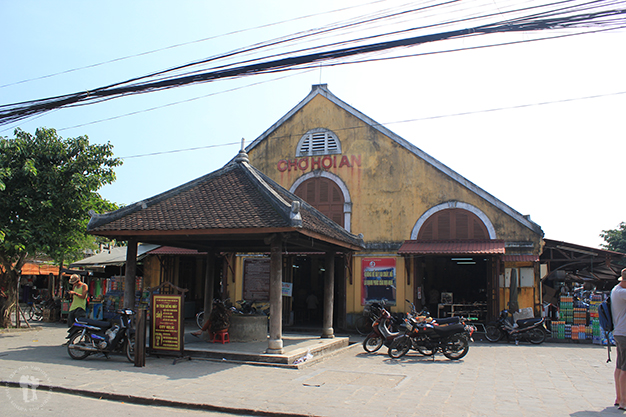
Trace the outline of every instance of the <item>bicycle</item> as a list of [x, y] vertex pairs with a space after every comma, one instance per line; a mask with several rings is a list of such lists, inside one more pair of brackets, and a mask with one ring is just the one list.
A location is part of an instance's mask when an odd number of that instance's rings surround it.
[[33, 301], [28, 301], [28, 307], [25, 313], [27, 314], [29, 319], [31, 320], [41, 321], [43, 318], [43, 302], [41, 296], [32, 296]]
[[365, 336], [369, 334], [372, 330], [372, 325], [380, 315], [380, 310], [381, 304], [377, 303], [366, 304], [363, 311], [363, 315], [358, 318], [355, 322], [355, 329], [360, 335]]

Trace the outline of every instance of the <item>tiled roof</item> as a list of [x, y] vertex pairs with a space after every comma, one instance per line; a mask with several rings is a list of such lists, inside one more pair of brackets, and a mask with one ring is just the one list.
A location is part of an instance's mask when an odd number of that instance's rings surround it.
[[180, 255], [178, 256], [187, 255], [191, 256], [196, 255], [206, 255], [206, 252], [200, 252], [194, 249], [190, 249], [180, 248], [168, 246], [161, 246], [153, 250], [148, 253], [150, 255]]
[[505, 255], [501, 258], [505, 262], [539, 262], [539, 255]]
[[399, 254], [443, 254], [450, 255], [473, 254], [505, 254], [505, 244], [503, 240], [450, 240], [430, 241], [406, 240], [398, 251]]
[[122, 232], [126, 236], [130, 236], [134, 233], [139, 236], [148, 232], [181, 233], [193, 232], [196, 236], [205, 232], [219, 232], [230, 233], [236, 230], [252, 233], [256, 230], [298, 231], [303, 234], [311, 234], [352, 246], [363, 247], [363, 239], [348, 232], [302, 200], [289, 192], [250, 165], [245, 153], [241, 152], [239, 156], [221, 169], [164, 193], [109, 213], [101, 215], [93, 213], [88, 228], [90, 233], [110, 236]]

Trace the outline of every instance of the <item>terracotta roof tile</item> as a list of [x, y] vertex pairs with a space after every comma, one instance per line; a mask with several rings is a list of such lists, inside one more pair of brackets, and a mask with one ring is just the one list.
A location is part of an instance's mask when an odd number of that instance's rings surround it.
[[444, 254], [448, 255], [461, 254], [505, 254], [505, 244], [503, 240], [448, 240], [430, 241], [406, 240], [398, 251], [399, 254]]

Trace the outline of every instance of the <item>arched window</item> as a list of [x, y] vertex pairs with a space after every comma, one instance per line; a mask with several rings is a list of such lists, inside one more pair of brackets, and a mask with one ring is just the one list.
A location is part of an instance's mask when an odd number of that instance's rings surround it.
[[475, 214], [463, 209], [452, 208], [439, 211], [429, 217], [419, 231], [418, 240], [446, 240], [489, 239], [489, 234], [486, 227], [480, 219]]
[[332, 180], [322, 177], [316, 177], [307, 180], [298, 186], [294, 193], [328, 217], [340, 226], [344, 227], [344, 200], [343, 195], [339, 187]]
[[301, 138], [297, 146], [296, 157], [310, 156], [314, 155], [341, 154], [341, 145], [336, 135], [332, 132], [330, 130], [318, 128], [309, 131]]

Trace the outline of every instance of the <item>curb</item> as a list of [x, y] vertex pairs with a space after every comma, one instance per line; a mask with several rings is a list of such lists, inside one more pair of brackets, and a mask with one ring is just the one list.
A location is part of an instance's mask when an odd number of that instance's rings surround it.
[[[105, 400], [122, 402], [140, 405], [153, 406], [158, 406], [192, 410], [197, 410], [218, 412], [235, 414], [257, 416], [280, 417], [315, 417], [314, 415], [306, 414], [268, 411], [240, 408], [219, 406], [203, 403], [188, 403], [180, 401], [152, 398], [130, 395], [108, 393], [79, 389], [74, 389], [57, 386], [47, 385], [42, 384], [37, 388], [53, 392]], [[20, 388], [20, 383], [11, 381], [0, 381], [0, 385], [10, 388]]]

